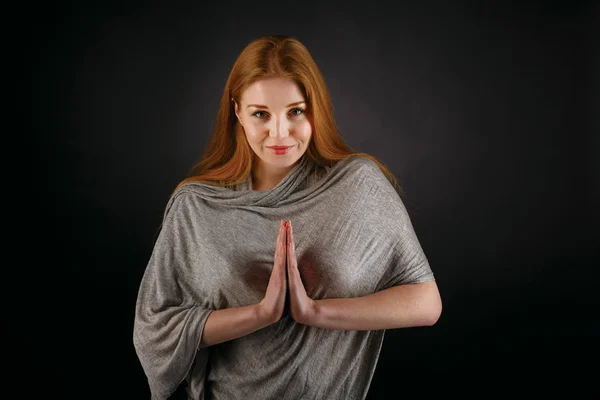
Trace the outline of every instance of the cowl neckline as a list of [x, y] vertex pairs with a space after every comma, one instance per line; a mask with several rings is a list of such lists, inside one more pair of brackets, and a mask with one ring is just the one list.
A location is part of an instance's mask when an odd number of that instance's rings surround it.
[[[181, 193], [188, 192], [192, 192], [207, 201], [216, 201], [222, 206], [233, 206], [238, 207], [245, 206], [276, 207], [283, 201], [290, 198], [291, 194], [295, 193], [302, 183], [312, 172], [316, 166], [306, 155], [303, 155], [297, 164], [273, 187], [264, 191], [256, 191], [251, 189], [252, 180], [250, 175], [243, 183], [244, 190], [234, 190], [230, 187], [222, 187], [216, 186], [203, 182], [191, 182], [187, 183], [177, 190]], [[176, 194], [171, 199], [171, 203], [177, 195]]]
[[[401, 284], [422, 282], [435, 279], [402, 201], [382, 172], [371, 159], [360, 156], [350, 156], [336, 162], [329, 170], [310, 158], [301, 160], [274, 188], [264, 191], [212, 186], [205, 182], [182, 185], [175, 193], [163, 220], [138, 292], [133, 336], [135, 349], [146, 373], [153, 399], [168, 399], [183, 381], [187, 380], [190, 398], [199, 399], [225, 390], [234, 393], [233, 397], [243, 397], [244, 392], [263, 392], [263, 398], [282, 398], [285, 392], [289, 398], [319, 398], [319, 388], [327, 385], [331, 398], [347, 398], [346, 393], [366, 393], [368, 380], [362, 379], [371, 375], [379, 353], [383, 331], [352, 331], [319, 329], [298, 323], [291, 318], [282, 318], [278, 323], [237, 339], [215, 362], [210, 349], [200, 347], [202, 333], [210, 313], [214, 310], [258, 304], [264, 296], [272, 270], [280, 219], [292, 219], [298, 269], [308, 296], [316, 300], [329, 298], [360, 297]], [[345, 359], [362, 360], [351, 372], [329, 368], [331, 364], [330, 353], [333, 348]], [[257, 360], [264, 364], [259, 368], [243, 368]], [[296, 348], [306, 349], [299, 355], [306, 362], [296, 365], [299, 358]], [[204, 387], [209, 378], [214, 378], [215, 386]], [[313, 374], [315, 368], [326, 373]]]

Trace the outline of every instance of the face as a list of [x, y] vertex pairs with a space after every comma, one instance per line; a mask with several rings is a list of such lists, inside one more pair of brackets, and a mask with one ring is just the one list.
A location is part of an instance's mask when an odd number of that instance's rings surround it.
[[[258, 164], [256, 168], [260, 170], [262, 175], [274, 174], [280, 176], [288, 171], [297, 163], [308, 147], [312, 132], [312, 125], [306, 112], [306, 101], [298, 85], [292, 80], [277, 77], [260, 80], [250, 85], [242, 95], [239, 104], [234, 104], [236, 114], [244, 130], [248, 143], [256, 154]], [[270, 146], [290, 146], [286, 151], [277, 151]]]

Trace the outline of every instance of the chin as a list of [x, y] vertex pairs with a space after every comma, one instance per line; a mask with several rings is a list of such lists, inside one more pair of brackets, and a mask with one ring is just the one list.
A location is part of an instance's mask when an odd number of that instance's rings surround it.
[[282, 168], [289, 167], [296, 163], [300, 158], [301, 157], [293, 156], [295, 157], [290, 156], [286, 157], [276, 156], [267, 155], [266, 159], [263, 159], [264, 162], [275, 167]]

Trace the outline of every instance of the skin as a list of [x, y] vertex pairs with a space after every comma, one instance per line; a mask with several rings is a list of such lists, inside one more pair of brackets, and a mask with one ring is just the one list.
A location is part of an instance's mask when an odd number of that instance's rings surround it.
[[[257, 160], [252, 171], [253, 190], [267, 190], [277, 185], [298, 162], [307, 149], [312, 135], [313, 128], [309, 115], [306, 111], [307, 105], [306, 100], [297, 84], [291, 80], [278, 77], [273, 77], [257, 81], [248, 87], [242, 94], [239, 105], [233, 99], [236, 117], [244, 130], [248, 143], [257, 156]], [[277, 155], [266, 147], [273, 146], [293, 146], [285, 155]]]
[[[205, 347], [241, 337], [279, 321], [283, 315], [286, 297], [289, 291], [291, 316], [296, 322], [325, 329], [359, 330], [375, 330], [434, 325], [437, 321], [443, 308], [436, 281], [401, 285], [358, 298], [334, 298], [314, 300], [307, 295], [299, 270], [291, 221], [281, 220], [277, 238], [272, 271], [263, 300], [258, 304], [211, 311], [202, 334], [200, 347]], [[253, 190], [267, 190], [275, 186], [297, 163], [308, 147], [313, 129], [312, 121], [307, 117], [305, 100], [297, 84], [292, 81], [280, 78], [269, 78], [254, 83], [243, 93], [239, 105], [233, 100], [236, 115], [245, 132], [249, 144], [257, 156], [258, 161], [252, 170]], [[293, 145], [286, 155], [275, 155], [266, 147], [272, 145]]]
[[440, 295], [435, 281], [401, 285], [393, 287], [365, 296], [354, 298], [334, 298], [319, 300], [314, 300], [308, 297], [299, 273], [291, 220], [286, 225], [286, 252], [288, 279], [288, 286], [290, 293], [290, 313], [297, 322], [317, 327], [329, 329], [358, 330], [372, 330], [389, 329], [422, 326], [430, 326], [436, 323], [441, 313], [442, 305]]

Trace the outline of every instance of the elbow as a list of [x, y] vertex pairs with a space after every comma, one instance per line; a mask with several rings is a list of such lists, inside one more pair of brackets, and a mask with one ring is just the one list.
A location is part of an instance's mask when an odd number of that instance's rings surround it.
[[434, 305], [431, 306], [427, 313], [426, 320], [426, 326], [431, 326], [435, 325], [438, 321], [441, 315], [442, 311], [442, 305], [441, 301], [436, 301]]
[[426, 290], [421, 292], [419, 300], [420, 304], [418, 308], [418, 326], [432, 326], [436, 324], [441, 316], [442, 310], [442, 302], [440, 294], [436, 284], [434, 283], [425, 283]]
[[441, 298], [438, 291], [435, 296], [431, 296], [432, 298], [428, 301], [428, 305], [425, 312], [423, 313], [424, 321], [424, 326], [432, 326], [436, 324], [441, 316], [442, 310], [442, 303]]

